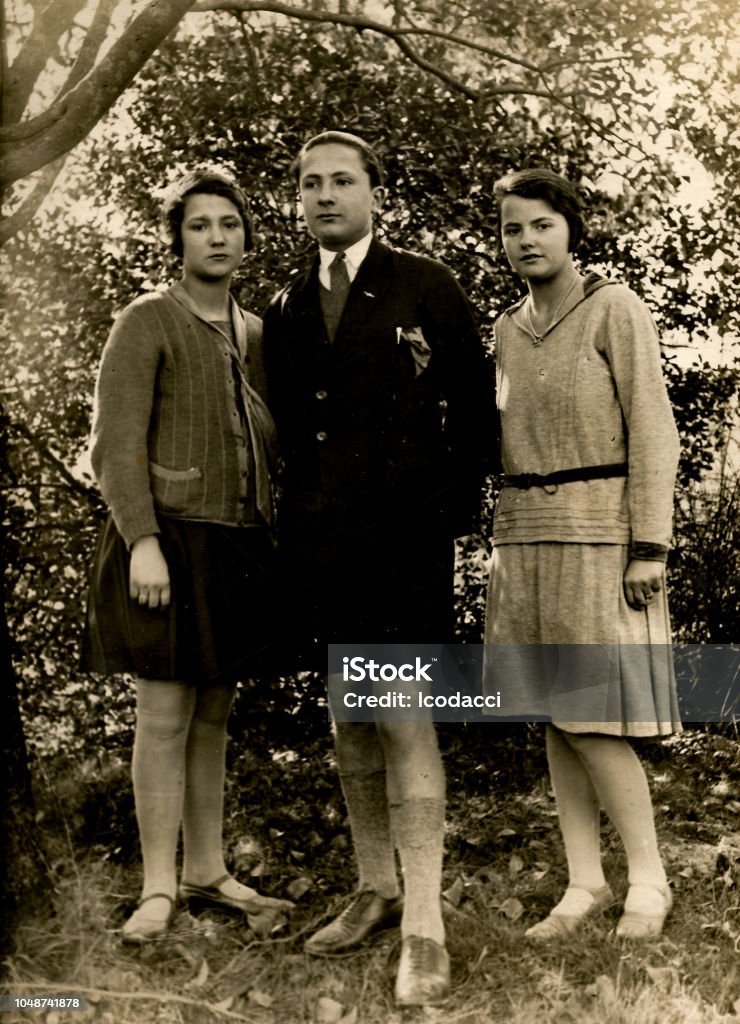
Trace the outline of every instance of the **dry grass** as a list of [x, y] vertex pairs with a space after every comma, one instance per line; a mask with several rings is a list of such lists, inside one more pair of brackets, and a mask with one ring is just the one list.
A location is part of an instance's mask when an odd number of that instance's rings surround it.
[[[565, 877], [554, 807], [545, 780], [530, 781], [520, 792], [465, 792], [452, 786], [445, 876], [448, 941], [453, 967], [453, 996], [445, 1008], [399, 1012], [393, 1007], [392, 984], [398, 949], [397, 936], [389, 933], [350, 957], [337, 960], [306, 957], [301, 940], [348, 883], [348, 851], [335, 842], [319, 843], [299, 870], [317, 880], [300, 901], [289, 928], [265, 940], [250, 932], [241, 920], [212, 912], [194, 918], [183, 907], [167, 937], [140, 950], [121, 947], [117, 931], [134, 901], [139, 878], [136, 866], [113, 865], [104, 852], [75, 849], [72, 836], [57, 836], [55, 911], [47, 921], [28, 920], [17, 931], [17, 951], [6, 966], [6, 990], [14, 994], [85, 993], [91, 998], [88, 1011], [52, 1016], [3, 1014], [3, 1024], [32, 1019], [50, 1024], [96, 1022], [103, 1024], [216, 1024], [232, 1020], [250, 1024], [395, 1024], [418, 1021], [471, 1024], [712, 1024], [736, 1022], [740, 1011], [738, 948], [740, 944], [740, 833], [732, 832], [737, 783], [729, 773], [732, 761], [696, 750], [689, 744], [663, 758], [653, 758], [653, 785], [659, 828], [677, 904], [661, 941], [639, 947], [622, 944], [612, 934], [620, 909], [614, 907], [575, 938], [543, 949], [523, 942], [523, 929], [555, 901]], [[606, 872], [619, 893], [625, 890], [623, 859], [614, 833], [604, 826]], [[278, 893], [284, 885], [276, 879], [269, 888]]]

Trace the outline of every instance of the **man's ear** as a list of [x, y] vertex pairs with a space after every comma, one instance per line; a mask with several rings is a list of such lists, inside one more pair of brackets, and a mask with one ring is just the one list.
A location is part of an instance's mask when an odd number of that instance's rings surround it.
[[374, 209], [376, 212], [381, 210], [387, 195], [387, 191], [385, 187], [381, 186], [378, 186], [373, 189]]

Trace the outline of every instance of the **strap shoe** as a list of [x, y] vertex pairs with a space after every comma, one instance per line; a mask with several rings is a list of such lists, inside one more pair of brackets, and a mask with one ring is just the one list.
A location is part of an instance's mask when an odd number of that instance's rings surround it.
[[[123, 943], [127, 945], [142, 945], [161, 937], [167, 932], [175, 914], [176, 908], [174, 899], [167, 893], [157, 892], [142, 898], [137, 904], [137, 908], [121, 929], [121, 938]], [[148, 916], [144, 910], [145, 904], [155, 900], [163, 900], [169, 904], [165, 917], [152, 915]]]
[[[179, 895], [183, 900], [187, 900], [191, 909], [205, 906], [216, 907], [227, 910], [240, 912], [249, 915], [257, 915], [266, 911], [277, 913], [286, 913], [294, 908], [295, 904], [290, 901], [264, 896], [249, 887], [243, 886], [227, 873], [209, 885], [201, 886], [182, 881], [179, 888]], [[234, 891], [235, 884], [239, 889]]]
[[623, 914], [616, 927], [616, 935], [621, 938], [639, 941], [655, 939], [661, 935], [665, 921], [673, 906], [672, 894], [668, 884], [662, 885], [647, 883], [634, 883], [629, 886]]
[[614, 900], [614, 895], [609, 885], [596, 888], [590, 888], [583, 886], [569, 886], [564, 896], [547, 917], [533, 925], [525, 931], [525, 937], [533, 941], [549, 941], [568, 935], [579, 927], [586, 919], [608, 907]]

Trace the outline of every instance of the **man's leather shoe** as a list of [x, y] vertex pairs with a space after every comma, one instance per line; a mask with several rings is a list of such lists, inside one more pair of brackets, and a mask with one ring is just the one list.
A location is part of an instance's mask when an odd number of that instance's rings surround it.
[[444, 1002], [450, 994], [450, 970], [449, 957], [444, 946], [429, 938], [411, 935], [406, 937], [403, 941], [395, 989], [396, 1004], [400, 1006], [433, 1006]]
[[332, 921], [309, 938], [303, 947], [307, 953], [317, 955], [339, 955], [351, 951], [372, 935], [382, 930], [396, 926], [400, 923], [403, 909], [403, 901], [400, 896], [387, 899], [370, 890], [363, 890], [355, 895], [347, 908]]

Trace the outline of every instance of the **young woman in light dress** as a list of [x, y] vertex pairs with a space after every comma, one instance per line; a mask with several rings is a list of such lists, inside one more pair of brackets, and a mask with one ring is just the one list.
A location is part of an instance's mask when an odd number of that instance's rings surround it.
[[615, 900], [601, 867], [599, 808], [603, 807], [619, 833], [627, 854], [629, 887], [616, 934], [632, 940], [658, 937], [673, 902], [658, 848], [647, 777], [627, 737], [666, 735], [681, 728], [675, 692], [664, 570], [671, 534], [673, 492], [679, 441], [662, 375], [657, 333], [646, 306], [628, 286], [578, 271], [572, 257], [584, 230], [579, 196], [570, 182], [546, 169], [513, 172], [496, 183], [503, 246], [510, 265], [527, 285], [527, 296], [500, 316], [495, 326], [498, 396], [505, 477], [495, 516], [493, 558], [487, 605], [487, 687], [511, 694], [518, 711], [547, 719], [547, 754], [570, 876], [565, 894], [545, 919], [528, 928], [527, 937], [543, 942], [572, 932], [584, 919]]

